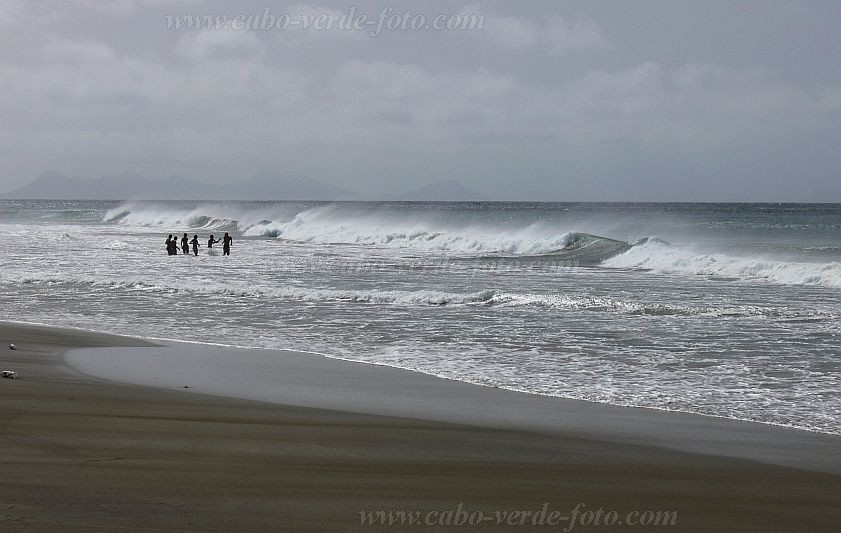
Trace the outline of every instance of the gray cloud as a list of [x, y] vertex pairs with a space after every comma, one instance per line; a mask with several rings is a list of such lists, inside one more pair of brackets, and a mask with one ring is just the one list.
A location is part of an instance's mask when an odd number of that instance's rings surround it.
[[[841, 22], [838, 3], [816, 3], [808, 11], [786, 2], [753, 2], [750, 18], [730, 3], [708, 3], [705, 16], [725, 22], [691, 29], [692, 3], [662, 2], [635, 15], [616, 3], [528, 3], [522, 8], [504, 3], [358, 4], [355, 11], [374, 17], [385, 7], [427, 15], [477, 13], [484, 14], [484, 29], [428, 31], [394, 30], [370, 38], [369, 29], [167, 30], [167, 13], [260, 14], [266, 3], [242, 3], [233, 11], [228, 2], [161, 0], [11, 2], [0, 7], [0, 84], [5, 88], [0, 104], [0, 188], [10, 190], [50, 167], [77, 176], [133, 171], [156, 177], [176, 173], [211, 182], [231, 181], [268, 169], [307, 175], [375, 196], [455, 177], [493, 198], [579, 200], [841, 200], [837, 143], [841, 133], [841, 41], [827, 20]], [[346, 14], [351, 5], [327, 1], [316, 6], [271, 4], [273, 15]], [[791, 40], [797, 34], [798, 48], [778, 49], [776, 40]], [[752, 31], [747, 18], [767, 24]]]

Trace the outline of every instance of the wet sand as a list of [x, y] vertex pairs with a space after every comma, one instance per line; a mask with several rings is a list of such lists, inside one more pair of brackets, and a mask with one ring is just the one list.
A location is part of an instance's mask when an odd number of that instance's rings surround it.
[[[76, 331], [4, 324], [0, 326], [2, 346], [14, 341], [19, 350], [2, 352], [0, 368], [18, 371], [20, 380], [0, 380], [0, 527], [40, 530], [323, 530], [327, 531], [381, 529], [360, 524], [360, 510], [416, 510], [422, 513], [455, 510], [460, 503], [469, 512], [539, 511], [545, 503], [565, 517], [580, 503], [585, 510], [617, 511], [622, 519], [631, 511], [677, 511], [677, 526], [650, 528], [663, 531], [832, 531], [841, 525], [841, 476], [831, 472], [834, 458], [820, 457], [797, 468], [768, 464], [775, 461], [758, 450], [756, 460], [689, 451], [641, 440], [616, 421], [635, 418], [634, 410], [608, 409], [601, 423], [592, 416], [576, 424], [574, 416], [552, 431], [539, 427], [512, 427], [479, 418], [451, 421], [360, 413], [355, 403], [344, 410], [285, 405], [202, 394], [195, 389], [153, 388], [93, 378], [67, 365], [62, 355], [68, 348], [149, 346], [143, 341]], [[837, 439], [816, 439], [808, 433], [781, 430], [792, 447], [802, 434], [803, 455], [828, 453], [838, 449]], [[520, 530], [524, 527], [497, 526], [493, 519], [469, 530]], [[737, 440], [740, 432], [723, 429], [709, 441]], [[570, 524], [563, 523], [534, 530], [558, 530]], [[363, 387], [357, 378], [346, 380], [348, 387]]]

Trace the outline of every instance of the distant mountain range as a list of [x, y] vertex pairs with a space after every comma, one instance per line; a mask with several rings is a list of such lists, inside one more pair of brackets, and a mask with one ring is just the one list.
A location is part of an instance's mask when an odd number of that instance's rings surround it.
[[[31, 183], [0, 196], [4, 198], [27, 199], [114, 200], [309, 200], [319, 201], [360, 200], [365, 199], [353, 191], [332, 185], [307, 177], [283, 174], [261, 173], [249, 179], [229, 184], [208, 184], [174, 175], [164, 179], [151, 179], [131, 173], [108, 175], [96, 178], [69, 177], [54, 171], [47, 171]], [[454, 180], [442, 180], [403, 194], [380, 198], [386, 200], [433, 201], [470, 201], [483, 200], [484, 196]]]
[[137, 199], [160, 200], [172, 199], [219, 200], [355, 200], [359, 196], [346, 189], [301, 176], [264, 173], [246, 180], [224, 185], [208, 184], [192, 180], [176, 175], [163, 179], [150, 179], [134, 174], [105, 175], [99, 178], [68, 177], [54, 171], [47, 171], [31, 183], [3, 195], [4, 198], [118, 200]]

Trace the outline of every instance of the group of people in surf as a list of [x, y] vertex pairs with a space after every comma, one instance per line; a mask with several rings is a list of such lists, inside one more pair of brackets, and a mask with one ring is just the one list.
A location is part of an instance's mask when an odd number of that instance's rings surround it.
[[[188, 234], [184, 233], [180, 241], [180, 247], [183, 255], [189, 255], [191, 246], [194, 255], [197, 256], [200, 245], [196, 234], [191, 241], [188, 238]], [[222, 242], [223, 255], [229, 256], [233, 238], [226, 232], [221, 240], [214, 239], [214, 235], [210, 235], [207, 244], [208, 251], [212, 250], [214, 244]], [[166, 247], [168, 255], [178, 255], [178, 238], [170, 234], [166, 241]]]

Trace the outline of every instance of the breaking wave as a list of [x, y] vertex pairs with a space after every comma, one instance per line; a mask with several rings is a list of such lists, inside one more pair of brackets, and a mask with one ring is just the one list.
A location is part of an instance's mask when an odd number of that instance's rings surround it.
[[841, 287], [841, 262], [809, 262], [785, 261], [763, 258], [742, 257], [718, 253], [704, 253], [681, 247], [671, 246], [659, 240], [650, 240], [647, 242], [630, 248], [622, 254], [607, 259], [601, 263], [605, 267], [642, 269], [650, 270], [656, 273], [713, 276], [746, 280], [761, 280], [779, 284], [794, 285], [810, 285], [832, 287]]
[[107, 212], [103, 218], [105, 223], [175, 232], [182, 230], [231, 231], [252, 238], [276, 238], [291, 242], [311, 244], [368, 246], [438, 253], [454, 257], [501, 258], [546, 257], [586, 266], [649, 270], [657, 273], [712, 276], [745, 280], [760, 280], [778, 284], [841, 287], [841, 262], [825, 260], [825, 254], [817, 261], [790, 261], [761, 257], [747, 257], [713, 251], [698, 251], [686, 246], [676, 246], [655, 237], [643, 237], [630, 242], [578, 231], [587, 221], [573, 223], [511, 220], [502, 213], [485, 213], [483, 217], [461, 214], [457, 216], [445, 211], [408, 212], [398, 206], [333, 204], [312, 206], [297, 204], [204, 204], [186, 208], [173, 204], [137, 202], [121, 205]]
[[103, 222], [169, 231], [205, 229], [236, 231], [247, 237], [279, 238], [300, 243], [364, 245], [434, 251], [465, 255], [541, 255], [587, 249], [605, 255], [619, 252], [629, 247], [627, 243], [575, 232], [538, 222], [517, 226], [501, 221], [441, 220], [430, 214], [410, 216], [396, 210], [382, 210], [342, 208], [331, 205], [314, 207], [296, 212], [278, 206], [256, 207], [238, 207], [230, 205], [202, 205], [186, 210], [171, 206], [130, 203], [112, 209], [105, 214]]
[[198, 206], [190, 209], [185, 209], [168, 204], [128, 203], [112, 209], [106, 212], [103, 218], [104, 222], [143, 228], [151, 228], [171, 231], [180, 229], [193, 230], [205, 229], [226, 230], [235, 230], [242, 225], [246, 227], [261, 222], [260, 214], [253, 210], [237, 208], [233, 206], [217, 205]]

